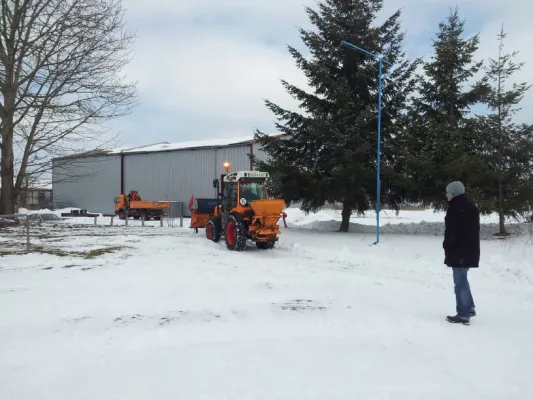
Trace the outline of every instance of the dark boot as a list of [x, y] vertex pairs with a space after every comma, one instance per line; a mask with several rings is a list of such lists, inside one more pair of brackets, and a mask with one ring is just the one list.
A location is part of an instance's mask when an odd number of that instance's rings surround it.
[[469, 325], [469, 320], [460, 316], [456, 315], [457, 316], [447, 316], [446, 318], [448, 322], [453, 323], [461, 323], [465, 325]]

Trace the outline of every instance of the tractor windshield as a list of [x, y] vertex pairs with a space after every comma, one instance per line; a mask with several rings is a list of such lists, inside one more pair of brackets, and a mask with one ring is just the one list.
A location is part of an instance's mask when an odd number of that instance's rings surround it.
[[255, 200], [263, 200], [267, 199], [266, 185], [264, 181], [240, 181], [240, 200], [242, 203], [242, 199], [246, 199], [246, 204], [248, 204]]

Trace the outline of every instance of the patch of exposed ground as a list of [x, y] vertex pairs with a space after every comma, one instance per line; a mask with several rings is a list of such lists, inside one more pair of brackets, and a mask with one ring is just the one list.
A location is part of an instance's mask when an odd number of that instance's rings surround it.
[[[86, 259], [93, 259], [97, 258], [106, 254], [114, 253], [118, 251], [122, 250], [129, 247], [123, 246], [113, 246], [96, 249], [94, 249], [87, 251], [67, 251], [60, 249], [49, 247], [37, 246], [33, 246], [31, 249], [32, 252], [45, 254], [49, 254], [54, 255], [60, 257], [67, 257], [71, 256], [76, 257], [80, 257]], [[70, 267], [69, 265], [64, 268]]]

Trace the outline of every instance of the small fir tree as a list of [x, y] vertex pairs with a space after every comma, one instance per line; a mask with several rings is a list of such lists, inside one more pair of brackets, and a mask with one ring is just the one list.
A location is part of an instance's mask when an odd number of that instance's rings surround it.
[[408, 114], [411, 121], [408, 135], [403, 136], [403, 147], [407, 153], [406, 162], [407, 176], [416, 184], [409, 196], [414, 200], [420, 200], [426, 205], [431, 205], [437, 209], [444, 205], [444, 189], [449, 181], [462, 180], [469, 188], [474, 189], [478, 180], [484, 173], [482, 154], [485, 138], [479, 135], [478, 119], [470, 113], [473, 106], [484, 101], [489, 89], [484, 78], [468, 87], [468, 84], [482, 68], [482, 61], [474, 61], [474, 55], [478, 48], [479, 35], [464, 39], [464, 30], [465, 22], [460, 19], [457, 7], [449, 16], [446, 21], [439, 24], [439, 30], [433, 43], [434, 53], [430, 60], [423, 64], [424, 75], [419, 76], [419, 93]]
[[497, 59], [489, 59], [487, 77], [491, 85], [487, 103], [491, 113], [482, 119], [483, 123], [481, 126], [484, 131], [484, 135], [490, 138], [485, 149], [486, 163], [489, 167], [481, 188], [486, 200], [485, 208], [487, 212], [497, 211], [499, 215], [499, 235], [507, 235], [505, 224], [505, 216], [511, 216], [517, 218], [530, 210], [533, 194], [532, 180], [533, 170], [533, 126], [513, 123], [513, 117], [520, 108], [517, 107], [530, 87], [527, 83], [509, 83], [515, 73], [521, 70], [525, 63], [517, 63], [513, 61], [519, 52], [504, 53], [504, 40], [507, 36], [502, 27], [498, 38], [499, 43]]

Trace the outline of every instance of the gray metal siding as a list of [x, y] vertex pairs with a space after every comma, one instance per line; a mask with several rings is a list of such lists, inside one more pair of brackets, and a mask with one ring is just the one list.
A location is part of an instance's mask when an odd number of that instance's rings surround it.
[[198, 198], [216, 198], [216, 191], [212, 185], [213, 179], [220, 177], [224, 172], [223, 162], [230, 161], [232, 171], [250, 169], [250, 162], [247, 155], [250, 151], [250, 145], [219, 148], [211, 148], [191, 150], [187, 149], [175, 151], [124, 155], [124, 183], [126, 193], [132, 190], [137, 190], [143, 199], [158, 201], [162, 200], [181, 201], [186, 203], [185, 216], [190, 215], [187, 205], [191, 194]]
[[254, 149], [253, 147], [254, 152], [254, 156], [257, 160], [265, 162], [269, 160], [269, 155], [262, 149], [260, 145], [256, 144], [254, 144]]
[[[160, 200], [181, 201], [185, 203], [185, 216], [190, 215], [187, 206], [190, 196], [209, 198], [216, 198], [216, 191], [212, 186], [212, 181], [225, 173], [223, 163], [229, 160], [232, 171], [249, 170], [251, 166], [249, 156], [251, 149], [249, 144], [216, 148], [187, 149], [164, 152], [154, 152], [130, 154], [124, 154], [124, 189], [127, 194], [131, 190], [137, 190], [143, 199], [156, 201]], [[120, 192], [120, 154], [103, 156], [82, 158], [71, 162], [63, 167], [54, 167], [54, 203], [56, 207], [76, 207], [95, 212], [114, 212], [113, 197]], [[267, 160], [267, 155], [258, 145], [253, 144], [253, 155], [262, 160]], [[73, 174], [80, 177], [72, 180]]]
[[90, 212], [110, 213], [114, 211], [113, 197], [120, 193], [120, 155], [107, 155], [107, 156], [87, 157], [74, 160], [59, 164], [59, 160], [54, 162], [53, 175], [53, 199], [55, 208], [74, 207], [86, 209]]
[[197, 197], [213, 197], [215, 193], [212, 184], [215, 167], [215, 158], [212, 150], [200, 149], [198, 150], [184, 150], [161, 153], [150, 153], [125, 155], [124, 162], [124, 188], [126, 193], [132, 190], [137, 190], [143, 199], [157, 201], [167, 200], [188, 202], [192, 193]]
[[216, 149], [217, 159], [217, 169], [218, 167], [217, 175], [218, 177], [225, 172], [223, 165], [225, 161], [230, 161], [230, 171], [250, 170], [251, 166], [250, 159], [248, 155], [251, 151], [250, 145], [240, 145], [236, 146], [227, 147]]

